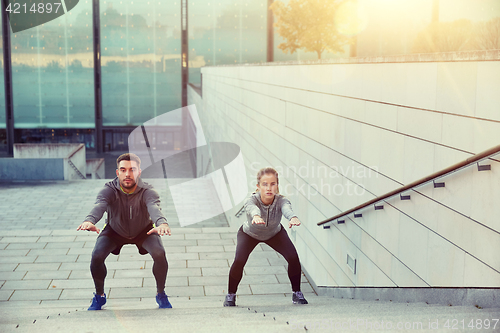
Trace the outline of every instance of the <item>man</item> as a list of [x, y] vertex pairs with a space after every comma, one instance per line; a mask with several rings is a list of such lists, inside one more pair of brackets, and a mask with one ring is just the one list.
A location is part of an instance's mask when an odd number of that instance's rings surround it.
[[136, 244], [140, 254], [150, 253], [154, 261], [152, 270], [156, 281], [157, 289], [156, 300], [160, 308], [172, 308], [164, 291], [168, 267], [165, 251], [160, 236], [172, 234], [165, 217], [161, 211], [159, 196], [152, 186], [144, 182], [139, 178], [141, 174], [140, 165], [141, 161], [137, 155], [129, 153], [118, 156], [117, 163], [116, 178], [112, 181], [105, 184], [104, 188], [98, 194], [94, 207], [77, 230], [95, 231], [98, 235], [100, 231], [95, 225], [101, 218], [106, 210], [108, 215], [107, 222], [97, 239], [93, 250], [90, 268], [96, 289], [91, 305], [87, 310], [100, 310], [106, 302], [106, 295], [104, 291], [104, 281], [107, 271], [104, 261], [110, 253], [118, 255], [123, 245], [128, 244]]

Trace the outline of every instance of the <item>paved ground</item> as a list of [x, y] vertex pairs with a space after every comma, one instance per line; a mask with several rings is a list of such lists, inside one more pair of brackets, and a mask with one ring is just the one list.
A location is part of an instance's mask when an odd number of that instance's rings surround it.
[[[1, 208], [0, 213], [0, 307], [64, 304], [80, 307], [89, 303], [93, 290], [93, 284], [89, 269], [90, 257], [97, 234], [75, 230], [91, 209], [96, 195], [106, 180], [83, 180], [70, 182], [8, 183], [0, 193]], [[166, 249], [169, 265], [166, 292], [173, 297], [219, 296], [226, 294], [228, 271], [234, 257], [236, 230], [230, 228], [223, 214], [184, 229], [180, 227], [167, 188], [159, 192], [163, 200], [162, 207], [172, 228], [172, 236], [164, 236], [162, 240]], [[109, 300], [145, 301], [154, 305], [155, 283], [151, 270], [152, 260], [149, 255], [139, 255], [135, 246], [126, 245], [119, 256], [110, 255], [107, 260], [108, 275], [105, 286]], [[245, 274], [239, 289], [239, 295], [264, 294], [284, 294], [290, 292], [285, 260], [267, 245], [257, 246], [245, 269]], [[312, 290], [304, 277], [303, 290], [311, 294]], [[102, 220], [97, 226], [103, 226]]]
[[[238, 295], [236, 308], [225, 308], [221, 306], [226, 291], [228, 271], [234, 257], [236, 230], [229, 227], [224, 216], [217, 216], [207, 221], [184, 228], [179, 226], [168, 189], [160, 189], [163, 209], [172, 228], [173, 236], [163, 238], [169, 263], [169, 270], [166, 289], [174, 309], [158, 309], [154, 299], [155, 285], [151, 269], [152, 261], [148, 255], [140, 256], [134, 246], [125, 246], [119, 256], [110, 256], [107, 261], [108, 275], [105, 288], [109, 299], [103, 312], [86, 312], [92, 296], [93, 285], [89, 269], [90, 255], [97, 235], [89, 232], [76, 232], [76, 228], [89, 211], [98, 192], [106, 180], [84, 180], [68, 182], [3, 183], [0, 198], [0, 332], [210, 332], [271, 332], [310, 331], [317, 332], [346, 331], [365, 331], [370, 328], [379, 331], [402, 331], [395, 326], [399, 323], [420, 331], [464, 331], [477, 331], [480, 324], [483, 331], [500, 331], [499, 309], [478, 309], [474, 307], [453, 307], [429, 305], [422, 303], [408, 304], [338, 299], [316, 296], [304, 276], [302, 288], [310, 304], [305, 306], [291, 305], [290, 286], [286, 272], [286, 261], [266, 245], [259, 245], [253, 253], [246, 267]], [[387, 326], [390, 321], [393, 330]]]

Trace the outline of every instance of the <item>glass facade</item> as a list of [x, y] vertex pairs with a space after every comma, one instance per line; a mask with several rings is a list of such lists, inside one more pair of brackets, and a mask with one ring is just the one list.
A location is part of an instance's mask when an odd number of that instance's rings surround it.
[[[105, 150], [127, 150], [127, 135], [136, 127], [153, 118], [181, 107], [181, 0], [107, 0], [100, 2], [100, 18], [103, 128]], [[92, 0], [81, 0], [73, 9], [57, 19], [33, 28], [11, 34], [15, 136], [15, 142], [84, 142], [89, 149], [95, 148], [94, 84], [92, 18]], [[383, 0], [347, 0], [342, 2], [345, 14], [354, 8], [360, 24], [344, 25], [344, 34], [357, 37], [357, 56], [375, 56], [421, 52], [427, 45], [418, 42], [418, 38], [425, 40], [425, 29], [434, 34], [429, 25], [436, 9], [440, 24], [453, 23], [462, 36], [464, 29], [472, 30], [472, 40], [480, 35], [493, 31], [500, 19], [500, 2], [496, 0], [473, 1], [465, 0], [419, 0], [405, 1]], [[188, 0], [189, 81], [198, 85], [201, 80], [201, 66], [266, 62], [268, 0]], [[318, 59], [316, 54], [299, 50], [293, 54], [285, 53], [277, 47], [285, 40], [274, 31], [274, 61]], [[0, 65], [0, 151], [6, 150], [5, 96], [3, 70]], [[182, 124], [181, 112], [169, 118], [172, 131], [167, 138], [159, 139], [178, 145], [177, 131]], [[323, 53], [322, 58], [347, 57], [351, 48], [346, 45], [344, 54]], [[484, 44], [462, 44], [461, 49], [485, 49]]]
[[[180, 11], [180, 2], [168, 0], [158, 1], [127, 1], [102, 1], [101, 28], [103, 121], [103, 126], [137, 126], [161, 114], [177, 109], [181, 107], [181, 73], [180, 60], [181, 56]], [[181, 119], [180, 112], [176, 123], [170, 125], [181, 125]]]
[[21, 129], [48, 128], [53, 129], [94, 128], [93, 69], [93, 62], [91, 1], [81, 1], [75, 8], [66, 14], [52, 21], [30, 29], [11, 34], [11, 43], [13, 78], [14, 117], [15, 129]]

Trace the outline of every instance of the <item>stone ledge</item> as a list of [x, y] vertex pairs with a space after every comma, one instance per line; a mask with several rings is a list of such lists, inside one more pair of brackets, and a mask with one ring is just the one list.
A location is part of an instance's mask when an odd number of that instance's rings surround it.
[[279, 66], [302, 65], [342, 64], [384, 63], [400, 63], [423, 62], [452, 62], [475, 61], [493, 61], [500, 60], [500, 49], [488, 50], [467, 51], [432, 53], [422, 53], [406, 54], [379, 56], [363, 57], [343, 58], [308, 60], [302, 60], [286, 61], [236, 64], [209, 66], [205, 66], [205, 68], [216, 67], [260, 66]]
[[398, 303], [409, 303], [424, 302], [428, 304], [436, 304], [454, 306], [473, 306], [481, 308], [500, 308], [500, 289], [496, 288], [463, 288], [441, 287], [436, 288], [386, 287], [332, 287], [318, 286], [315, 289], [319, 296], [327, 296], [335, 298], [356, 299], [371, 301], [390, 301]]

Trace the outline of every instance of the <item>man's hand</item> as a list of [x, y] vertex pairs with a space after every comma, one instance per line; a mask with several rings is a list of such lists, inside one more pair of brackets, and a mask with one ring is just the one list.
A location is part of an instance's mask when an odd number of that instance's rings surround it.
[[289, 222], [289, 228], [292, 228], [292, 226], [300, 226], [301, 222], [300, 221], [297, 217], [293, 217]]
[[98, 235], [100, 231], [94, 224], [89, 221], [86, 221], [79, 225], [79, 226], [77, 229], [78, 232], [80, 230], [95, 231]]
[[149, 235], [155, 233], [161, 236], [168, 235], [170, 236], [171, 235], [171, 231], [169, 225], [165, 223], [163, 224], [158, 225], [160, 226], [151, 229], [147, 234]]
[[256, 215], [253, 217], [252, 224], [265, 224], [265, 222], [260, 216]]

